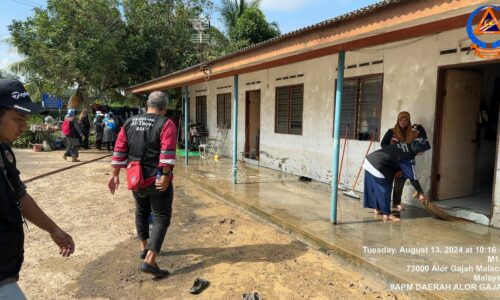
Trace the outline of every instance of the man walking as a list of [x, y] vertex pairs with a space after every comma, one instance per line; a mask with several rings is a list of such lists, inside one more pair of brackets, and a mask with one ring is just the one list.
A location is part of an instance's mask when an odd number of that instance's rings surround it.
[[27, 128], [27, 120], [30, 115], [39, 113], [43, 111], [42, 107], [32, 102], [22, 83], [16, 80], [0, 80], [0, 194], [0, 299], [26, 299], [23, 293], [17, 284], [21, 267], [24, 257], [24, 238], [23, 223], [25, 218], [37, 226], [49, 233], [52, 239], [59, 247], [61, 256], [69, 257], [74, 251], [75, 247], [72, 237], [58, 227], [38, 206], [34, 200], [26, 191], [26, 187], [20, 179], [20, 173], [16, 167], [16, 160], [13, 152], [8, 144], [14, 142]]
[[[173, 178], [173, 170], [175, 163], [177, 129], [173, 121], [165, 117], [168, 101], [164, 93], [156, 91], [150, 94], [147, 103], [148, 110], [145, 114], [131, 117], [125, 123], [118, 135], [113, 154], [112, 161], [113, 173], [107, 185], [113, 195], [119, 185], [119, 173], [121, 168], [127, 167], [129, 162], [140, 162], [144, 180], [137, 190], [133, 191], [136, 207], [135, 217], [137, 234], [140, 241], [140, 257], [145, 261], [140, 265], [140, 270], [153, 275], [159, 278], [168, 276], [169, 272], [159, 268], [156, 262], [156, 258], [161, 249], [170, 222], [172, 211], [173, 189], [171, 182]], [[148, 219], [151, 213], [155, 216], [150, 236]]]

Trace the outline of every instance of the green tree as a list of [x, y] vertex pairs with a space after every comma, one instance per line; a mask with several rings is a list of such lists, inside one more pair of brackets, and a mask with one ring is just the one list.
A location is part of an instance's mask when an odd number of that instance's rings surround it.
[[232, 31], [236, 25], [237, 19], [249, 8], [258, 8], [260, 4], [260, 0], [222, 0], [222, 4], [220, 8], [220, 12], [222, 20], [226, 30], [226, 32], [230, 37]]
[[280, 32], [276, 23], [269, 23], [260, 9], [255, 7], [253, 7], [245, 10], [242, 15], [238, 18], [234, 27], [231, 33], [230, 39], [237, 44], [238, 48], [240, 48], [259, 43], [266, 40], [279, 36]]
[[19, 79], [16, 75], [4, 70], [0, 69], [0, 79]]
[[70, 89], [75, 91], [74, 100], [91, 99], [100, 99], [108, 103], [126, 101], [123, 96], [123, 88], [160, 77], [190, 66], [227, 54], [230, 48], [228, 39], [217, 28], [210, 28], [211, 39], [208, 44], [198, 45], [192, 41], [193, 29], [192, 20], [212, 9], [213, 3], [209, 0], [48, 0], [46, 9], [36, 8], [32, 16], [25, 20], [15, 21], [8, 27], [12, 37], [9, 42], [26, 58], [15, 65], [15, 71], [22, 75], [40, 91], [58, 94], [66, 92]]
[[268, 22], [262, 12], [259, 8], [260, 0], [252, 0], [248, 1], [242, 0], [223, 0], [220, 9], [221, 18], [230, 42], [227, 48], [228, 51], [235, 51], [253, 44], [259, 43], [271, 38], [279, 36], [280, 31], [276, 22]]
[[125, 28], [116, 0], [97, 0], [93, 1], [73, 0], [48, 0], [46, 9], [36, 8], [33, 16], [24, 21], [14, 21], [9, 27], [13, 40], [12, 44], [26, 57], [22, 63], [27, 81], [38, 82], [61, 89], [76, 85], [76, 96], [85, 97], [88, 87], [103, 90], [120, 85], [124, 71], [122, 53], [120, 45], [125, 33]]
[[153, 79], [190, 66], [196, 64], [200, 61], [196, 45], [191, 41], [191, 37], [194, 32], [190, 21], [212, 6], [210, 0], [158, 0], [154, 1], [140, 0], [123, 0], [124, 16], [126, 24], [126, 38], [123, 46], [125, 54], [125, 65], [129, 78], [129, 83], [133, 84]]

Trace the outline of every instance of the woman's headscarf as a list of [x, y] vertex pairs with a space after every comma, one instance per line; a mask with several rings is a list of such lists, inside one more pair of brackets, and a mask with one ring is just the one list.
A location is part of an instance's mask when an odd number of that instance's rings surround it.
[[[403, 111], [398, 114], [398, 116], [395, 127], [392, 129], [394, 137], [400, 142], [404, 142], [408, 144], [412, 142], [414, 139], [418, 137], [418, 131], [414, 130], [411, 123], [410, 115], [407, 111]], [[402, 118], [407, 118], [408, 120], [408, 126], [404, 129], [402, 129], [399, 125], [399, 120]]]
[[74, 117], [76, 114], [76, 109], [70, 108], [69, 110], [68, 108], [67, 115], [70, 117]]

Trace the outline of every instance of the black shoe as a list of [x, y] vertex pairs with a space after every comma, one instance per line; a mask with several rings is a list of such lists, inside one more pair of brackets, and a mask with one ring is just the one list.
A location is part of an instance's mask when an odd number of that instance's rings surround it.
[[194, 281], [193, 285], [190, 289], [189, 292], [192, 294], [198, 294], [200, 293], [209, 286], [210, 282], [202, 278], [196, 278]]
[[146, 258], [148, 251], [148, 249], [144, 249], [144, 250], [139, 252], [138, 254], [139, 258], [144, 260]]
[[144, 263], [141, 264], [140, 269], [143, 272], [153, 275], [157, 278], [162, 278], [167, 277], [170, 273], [166, 270], [162, 270], [156, 265], [153, 266], [148, 264], [144, 262]]

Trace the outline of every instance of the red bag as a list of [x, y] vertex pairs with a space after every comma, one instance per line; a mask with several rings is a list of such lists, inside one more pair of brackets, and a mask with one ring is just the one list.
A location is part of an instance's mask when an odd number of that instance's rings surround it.
[[139, 161], [133, 161], [127, 164], [127, 185], [129, 190], [134, 190], [134, 191], [138, 189], [142, 186], [144, 180], [143, 178], [142, 169], [141, 165]]
[[71, 132], [70, 122], [69, 118], [65, 120], [62, 125], [62, 133], [66, 136], [70, 136]]

